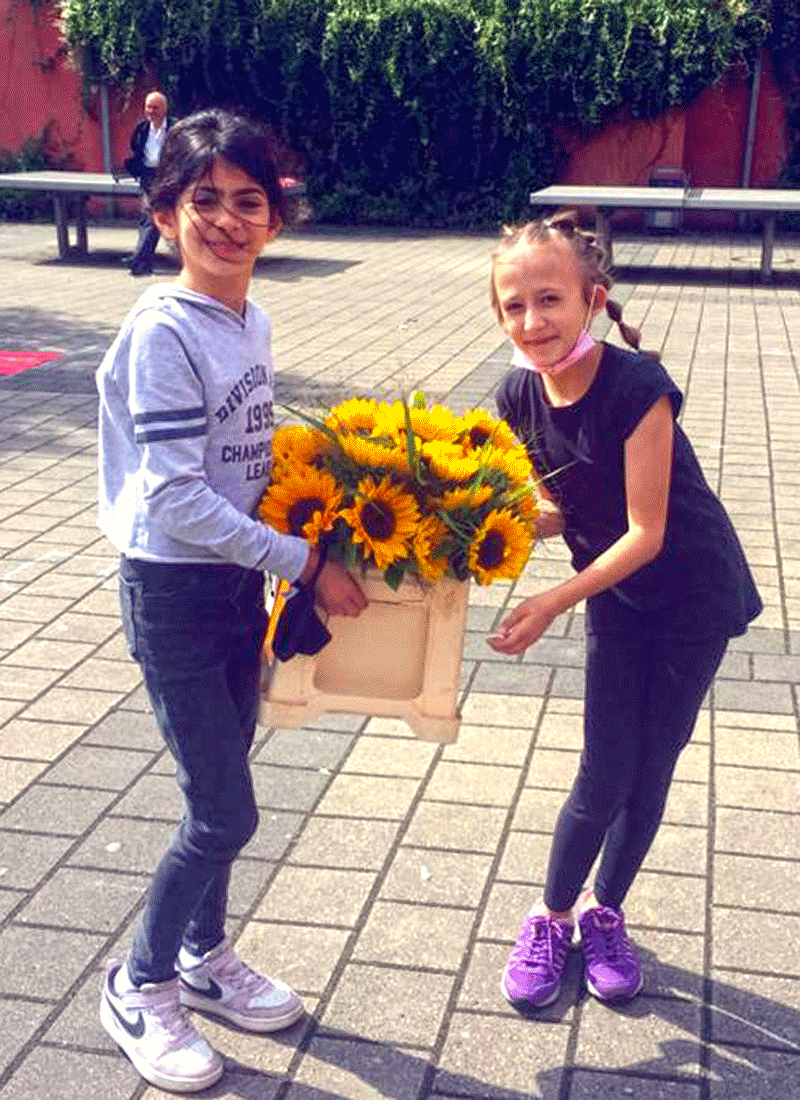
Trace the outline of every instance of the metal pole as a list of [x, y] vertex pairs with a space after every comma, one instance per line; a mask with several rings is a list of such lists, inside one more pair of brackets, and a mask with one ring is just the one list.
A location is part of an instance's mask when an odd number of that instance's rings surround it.
[[[756, 58], [752, 77], [745, 145], [740, 186], [744, 188], [750, 188], [753, 155], [755, 142], [758, 106], [762, 69], [762, 56], [760, 51]], [[742, 211], [739, 215], [739, 228], [741, 229], [745, 227], [746, 214]]]
[[[111, 130], [110, 125], [110, 114], [108, 85], [104, 80], [100, 85], [100, 100], [101, 132], [104, 172], [112, 174]], [[108, 218], [113, 219], [116, 213], [115, 201], [112, 195], [107, 201], [106, 207]]]

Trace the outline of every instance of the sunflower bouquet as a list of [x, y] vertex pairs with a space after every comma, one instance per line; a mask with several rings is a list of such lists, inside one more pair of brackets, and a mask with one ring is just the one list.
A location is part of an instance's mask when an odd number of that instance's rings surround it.
[[528, 455], [506, 424], [479, 407], [459, 416], [417, 394], [412, 401], [379, 402], [371, 398], [353, 398], [331, 409], [324, 418], [303, 417], [307, 424], [278, 427], [273, 442], [273, 479], [258, 505], [260, 518], [282, 532], [304, 537], [348, 566], [372, 566], [383, 572], [386, 582], [395, 590], [407, 573], [431, 585], [446, 576], [488, 584], [497, 579], [516, 579], [527, 561], [534, 540], [538, 496]]

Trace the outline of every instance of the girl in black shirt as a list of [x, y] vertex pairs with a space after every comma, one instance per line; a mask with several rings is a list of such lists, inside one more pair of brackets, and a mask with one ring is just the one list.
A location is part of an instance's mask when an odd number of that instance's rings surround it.
[[[537, 528], [540, 538], [561, 533], [571, 550], [575, 577], [521, 602], [488, 641], [498, 653], [519, 654], [539, 638], [558, 615], [586, 599], [587, 653], [583, 751], [576, 780], [556, 823], [543, 898], [532, 907], [504, 971], [501, 989], [513, 1005], [540, 1007], [557, 999], [577, 914], [588, 988], [596, 997], [611, 1001], [635, 996], [642, 984], [640, 964], [626, 932], [621, 904], [657, 832], [678, 755], [689, 739], [701, 704], [731, 637], [743, 632], [762, 607], [739, 542], [722, 505], [707, 484], [691, 446], [676, 420], [683, 396], [655, 357], [595, 342], [588, 331], [593, 318], [604, 306], [631, 347], [638, 349], [639, 334], [622, 322], [620, 308], [607, 298], [610, 281], [596, 240], [567, 216], [535, 222], [506, 234], [493, 258], [491, 296], [500, 324], [516, 346], [511, 368], [496, 393], [499, 412], [527, 447], [544, 492]], [[594, 885], [583, 890], [584, 881], [601, 849], [603, 853]]]

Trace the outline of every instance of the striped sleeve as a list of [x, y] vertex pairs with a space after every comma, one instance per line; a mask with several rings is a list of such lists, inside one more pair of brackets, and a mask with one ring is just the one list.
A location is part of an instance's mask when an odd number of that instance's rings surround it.
[[170, 547], [172, 554], [191, 554], [193, 550], [249, 568], [268, 568], [291, 580], [303, 570], [309, 550], [305, 540], [283, 535], [239, 510], [233, 502], [211, 485], [206, 464], [206, 450], [210, 428], [200, 363], [193, 362], [179, 329], [155, 310], [142, 311], [131, 328], [129, 344], [117, 362], [117, 385], [126, 395], [136, 469], [134, 473], [137, 515], [132, 520], [139, 546]]
[[204, 391], [199, 371], [192, 362], [179, 332], [158, 310], [146, 310], [137, 317], [131, 331], [127, 364], [129, 401], [136, 443], [141, 446], [162, 442], [188, 440], [208, 434], [208, 427]]
[[136, 443], [143, 445], [159, 441], [168, 441], [193, 438], [207, 434], [208, 428], [206, 412], [204, 406], [195, 406], [187, 408], [173, 408], [155, 411], [136, 413], [133, 417]]

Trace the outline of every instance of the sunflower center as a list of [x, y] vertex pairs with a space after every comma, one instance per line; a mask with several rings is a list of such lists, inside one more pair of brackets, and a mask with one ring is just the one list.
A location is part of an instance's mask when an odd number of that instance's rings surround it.
[[304, 525], [313, 519], [315, 512], [324, 512], [325, 504], [317, 497], [297, 499], [288, 509], [287, 518], [291, 534], [302, 538]]
[[490, 438], [490, 433], [482, 426], [476, 425], [470, 430], [469, 435], [470, 445], [476, 449], [480, 449]]
[[481, 568], [488, 569], [496, 568], [502, 563], [506, 546], [505, 540], [501, 533], [494, 531], [490, 531], [483, 540], [478, 555], [478, 562]]
[[368, 501], [361, 510], [361, 522], [364, 529], [370, 538], [380, 541], [387, 541], [394, 535], [397, 525], [395, 516], [391, 509], [379, 502], [373, 501]]

